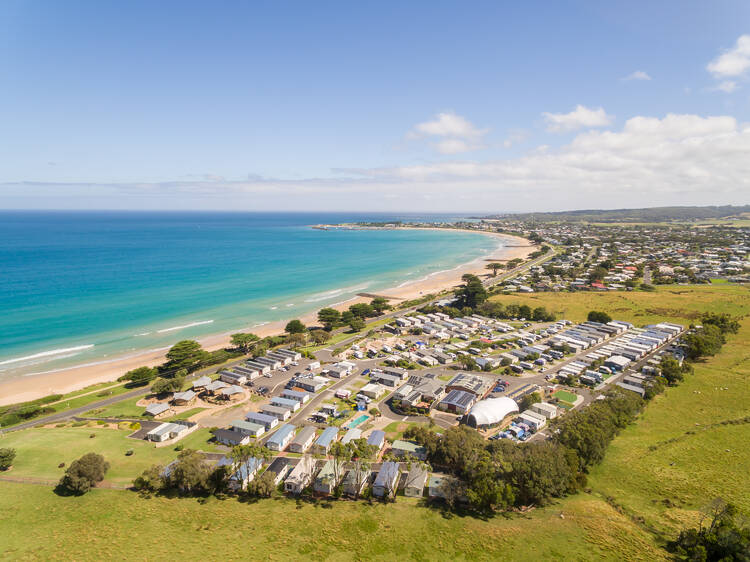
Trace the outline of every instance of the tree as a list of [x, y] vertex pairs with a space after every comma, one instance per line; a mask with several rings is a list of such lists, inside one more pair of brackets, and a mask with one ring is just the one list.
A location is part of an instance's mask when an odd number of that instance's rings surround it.
[[589, 275], [590, 282], [600, 281], [608, 274], [608, 270], [601, 266], [595, 266]]
[[144, 385], [158, 376], [158, 369], [150, 367], [144, 366], [129, 371], [118, 380], [124, 380], [131, 381], [135, 385]]
[[673, 357], [665, 356], [661, 358], [660, 366], [661, 376], [665, 379], [670, 386], [675, 386], [684, 379], [683, 371], [678, 361]]
[[13, 448], [0, 448], [0, 471], [4, 471], [9, 469], [11, 467], [16, 456], [16, 450]]
[[206, 491], [209, 486], [209, 478], [211, 471], [210, 467], [205, 463], [203, 455], [197, 451], [192, 449], [185, 449], [180, 452], [176, 461], [171, 465], [169, 474], [166, 480], [168, 487], [187, 493], [202, 492]]
[[231, 335], [231, 342], [233, 346], [240, 350], [244, 353], [249, 353], [253, 345], [261, 339], [256, 334], [250, 333], [237, 333]]
[[532, 318], [532, 312], [531, 308], [527, 305], [521, 305], [520, 307], [519, 305], [518, 316], [521, 318], [526, 319], [528, 320]]
[[286, 324], [285, 331], [289, 334], [300, 334], [306, 332], [306, 327], [299, 319], [295, 319], [290, 321]]
[[456, 293], [460, 306], [467, 306], [473, 309], [487, 300], [487, 293], [481, 281], [477, 276], [470, 274], [465, 274], [461, 277], [465, 284], [458, 289]]
[[304, 333], [292, 333], [288, 335], [286, 342], [290, 344], [292, 348], [296, 348], [305, 345], [307, 341], [307, 335]]
[[313, 342], [318, 345], [322, 344], [326, 342], [331, 339], [331, 334], [325, 330], [316, 329], [310, 331], [309, 334]]
[[392, 307], [388, 304], [388, 300], [382, 297], [377, 297], [372, 300], [370, 304], [373, 309], [379, 314], [381, 314], [385, 311]]
[[545, 307], [536, 307], [532, 312], [532, 319], [535, 321], [546, 322], [550, 322], [555, 320], [555, 315], [547, 311]]
[[605, 324], [612, 321], [611, 316], [605, 312], [593, 310], [589, 312], [587, 317], [588, 321], [601, 323]]
[[162, 377], [155, 379], [151, 386], [151, 393], [158, 395], [165, 394], [171, 392], [178, 392], [181, 390], [184, 383], [184, 376], [175, 376], [171, 378], [164, 378]]
[[165, 482], [163, 475], [164, 467], [160, 465], [152, 465], [152, 466], [144, 470], [142, 474], [135, 479], [132, 486], [137, 490], [144, 492], [158, 492], [164, 488]]
[[682, 339], [683, 343], [686, 347], [687, 358], [695, 360], [705, 356], [712, 356], [719, 352], [725, 340], [720, 328], [714, 324], [707, 324], [700, 329], [686, 335]]
[[740, 520], [739, 513], [736, 507], [717, 498], [704, 511], [704, 516], [701, 520], [698, 528], [693, 528], [681, 531], [677, 539], [668, 543], [667, 549], [684, 560], [697, 561], [746, 561], [750, 552], [750, 528]]
[[166, 354], [167, 362], [160, 367], [161, 371], [168, 374], [173, 373], [181, 369], [185, 369], [188, 373], [197, 370], [208, 357], [208, 353], [204, 351], [199, 343], [193, 340], [184, 340], [175, 344]]
[[276, 486], [274, 475], [271, 471], [266, 470], [265, 472], [251, 481], [248, 487], [248, 492], [252, 495], [258, 497], [270, 497], [274, 493]]
[[478, 366], [474, 358], [469, 355], [461, 355], [459, 358], [459, 362], [463, 367], [464, 369], [469, 370], [477, 370]]
[[324, 308], [319, 311], [317, 316], [318, 320], [323, 326], [325, 330], [330, 331], [334, 328], [340, 325], [342, 321], [341, 317], [341, 313], [337, 310], [332, 308]]
[[497, 272], [498, 270], [503, 268], [502, 264], [498, 262], [492, 262], [487, 265], [486, 266], [487, 269], [492, 270], [493, 274], [493, 278], [497, 276]]
[[109, 468], [109, 463], [105, 460], [103, 456], [95, 453], [87, 453], [80, 458], [73, 461], [66, 471], [59, 483], [59, 487], [63, 490], [76, 495], [83, 495], [99, 482], [103, 480], [106, 473]]
[[357, 332], [363, 330], [365, 327], [365, 321], [361, 318], [354, 315], [348, 323], [352, 331]]
[[541, 397], [538, 392], [534, 392], [523, 396], [521, 400], [518, 405], [519, 411], [523, 412], [523, 411], [528, 409], [532, 405], [536, 403], [541, 402]]
[[338, 484], [340, 482], [342, 474], [342, 470], [345, 463], [351, 459], [352, 453], [351, 448], [346, 444], [341, 443], [341, 441], [336, 441], [330, 446], [329, 454], [333, 456], [333, 465], [334, 481]]
[[374, 307], [367, 303], [357, 303], [349, 307], [349, 311], [355, 316], [364, 319], [368, 317], [375, 316], [376, 314]]

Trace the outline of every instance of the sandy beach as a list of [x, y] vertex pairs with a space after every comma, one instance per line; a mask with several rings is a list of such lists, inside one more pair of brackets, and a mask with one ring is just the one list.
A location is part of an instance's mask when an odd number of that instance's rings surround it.
[[[117, 358], [94, 365], [73, 367], [53, 373], [34, 375], [0, 383], [0, 405], [4, 405], [36, 399], [51, 394], [62, 394], [75, 391], [90, 385], [115, 380], [128, 371], [141, 366], [155, 366], [164, 362], [166, 349]], [[432, 274], [423, 279], [411, 281], [390, 289], [377, 291], [378, 295], [393, 298], [392, 304], [448, 289], [460, 284], [462, 275], [472, 273], [481, 276], [492, 275], [486, 267], [490, 261], [500, 261], [524, 258], [536, 249], [526, 239], [508, 235], [471, 230], [467, 231], [503, 239], [510, 246], [499, 247], [491, 253], [450, 270]], [[209, 351], [226, 347], [230, 340], [230, 334], [218, 334], [200, 338], [199, 342]], [[281, 334], [288, 320], [269, 323], [260, 327], [236, 331], [251, 331], [262, 337]], [[358, 302], [369, 302], [369, 298], [353, 297], [332, 307], [343, 310]], [[314, 325], [317, 321], [317, 310], [300, 318], [307, 325]]]

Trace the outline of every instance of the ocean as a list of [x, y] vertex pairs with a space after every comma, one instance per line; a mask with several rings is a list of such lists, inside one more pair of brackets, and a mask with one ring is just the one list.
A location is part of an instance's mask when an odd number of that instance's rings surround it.
[[404, 230], [315, 230], [310, 224], [390, 220], [448, 221], [458, 217], [405, 215], [361, 214], [167, 212], [1, 212], [0, 217], [0, 380], [111, 360], [118, 357], [166, 348], [180, 340], [248, 329], [281, 319], [294, 318], [355, 296], [358, 292], [375, 292], [455, 267], [496, 249], [500, 241], [480, 234], [448, 231]]

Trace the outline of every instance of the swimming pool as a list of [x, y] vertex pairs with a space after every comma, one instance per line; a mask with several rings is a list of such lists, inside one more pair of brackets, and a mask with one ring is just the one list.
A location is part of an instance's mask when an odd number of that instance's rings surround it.
[[369, 419], [369, 415], [361, 415], [356, 418], [347, 424], [348, 429], [349, 428], [354, 428], [362, 423], [368, 419]]

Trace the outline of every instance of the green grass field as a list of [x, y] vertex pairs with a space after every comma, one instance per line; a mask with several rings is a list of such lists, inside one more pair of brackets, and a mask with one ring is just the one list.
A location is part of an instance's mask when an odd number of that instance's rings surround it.
[[[1, 474], [16, 478], [27, 477], [56, 480], [63, 474], [65, 468], [58, 468], [59, 464], [64, 462], [66, 466], [87, 452], [95, 452], [103, 455], [111, 466], [105, 479], [114, 483], [128, 484], [141, 472], [153, 464], [166, 464], [178, 456], [173, 446], [157, 448], [146, 441], [126, 438], [133, 430], [119, 430], [93, 426], [84, 427], [37, 428], [6, 434], [0, 440], [0, 447], [11, 447], [16, 449], [17, 455], [13, 468], [10, 472]], [[186, 448], [193, 448], [208, 451], [216, 450], [216, 447], [208, 442], [210, 435], [207, 429], [199, 429], [178, 442]], [[129, 449], [133, 449], [134, 454], [128, 457], [124, 454]]]
[[444, 517], [440, 511], [415, 506], [417, 500], [399, 498], [395, 504], [382, 505], [363, 502], [338, 502], [326, 508], [324, 503], [298, 505], [287, 499], [267, 500], [256, 503], [211, 499], [204, 503], [191, 499], [141, 498], [134, 492], [98, 489], [80, 498], [57, 497], [49, 488], [0, 482], [0, 527], [3, 531], [0, 556], [11, 559], [57, 559], [74, 560], [131, 559], [191, 559], [208, 557], [212, 559], [325, 560], [496, 560], [502, 558], [525, 560], [599, 559], [604, 560], [665, 560], [646, 533], [634, 527], [629, 520], [604, 503], [587, 496], [572, 497], [551, 509], [533, 511], [525, 516], [484, 520], [467, 517]]
[[[748, 317], [719, 355], [697, 365], [694, 375], [651, 402], [637, 421], [612, 441], [603, 463], [593, 469], [588, 479], [589, 493], [582, 493], [523, 515], [497, 516], [489, 520], [445, 515], [400, 497], [395, 504], [370, 506], [365, 502], [297, 503], [281, 498], [246, 504], [237, 500], [143, 499], [133, 492], [101, 489], [79, 498], [57, 497], [49, 487], [0, 482], [0, 557], [15, 559], [192, 558], [202, 557], [290, 559], [314, 559], [519, 560], [667, 560], [662, 544], [684, 526], [694, 524], [701, 507], [718, 495], [750, 512], [750, 447], [750, 424], [744, 420], [750, 413], [750, 321]], [[716, 311], [742, 315], [750, 313], [750, 290], [726, 284], [693, 287], [664, 287], [655, 292], [543, 294], [495, 297], [504, 301], [543, 306], [574, 321], [583, 319], [590, 309], [604, 310], [617, 318], [643, 324], [665, 319], [683, 323], [695, 322], [703, 311]], [[60, 477], [58, 465], [91, 450], [104, 453], [112, 464], [109, 481], [127, 482], [149, 464], [171, 460], [177, 452], [125, 439], [126, 431], [69, 427], [27, 430], [3, 436], [0, 446], [18, 448], [16, 464], [7, 476]], [[204, 429], [183, 439], [183, 445], [211, 451]], [[395, 422], [384, 429], [396, 436], [408, 425]], [[136, 450], [132, 457], [123, 456], [127, 447]]]

